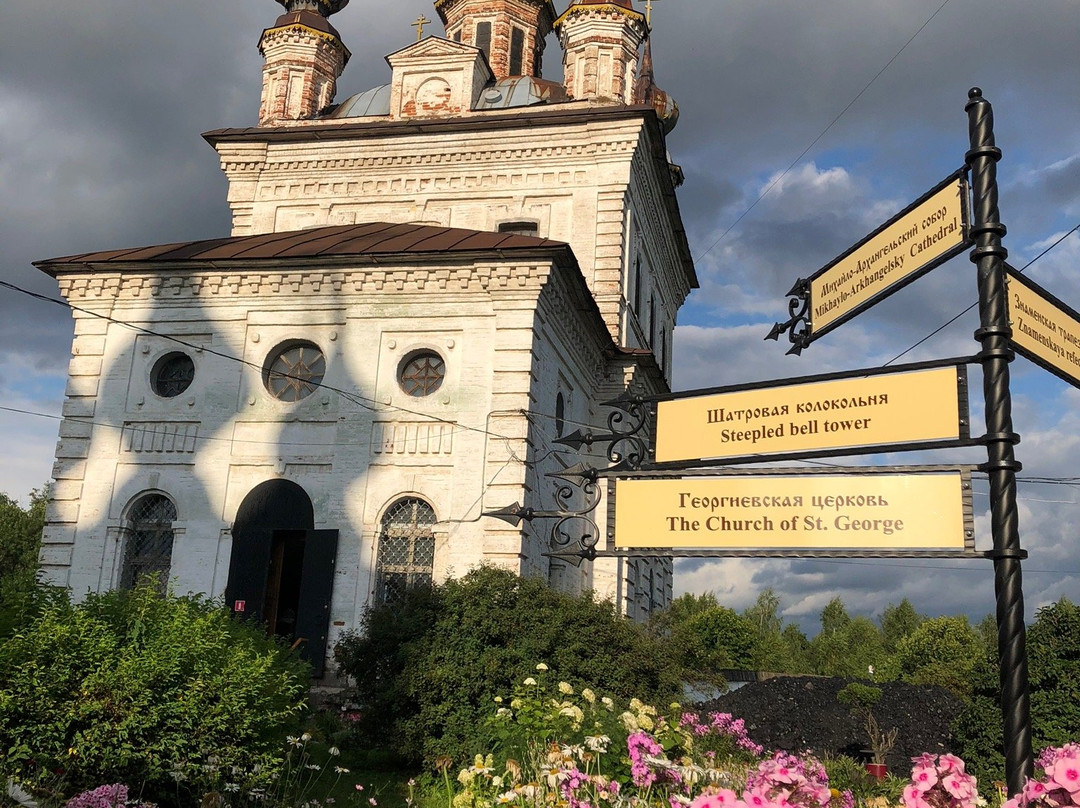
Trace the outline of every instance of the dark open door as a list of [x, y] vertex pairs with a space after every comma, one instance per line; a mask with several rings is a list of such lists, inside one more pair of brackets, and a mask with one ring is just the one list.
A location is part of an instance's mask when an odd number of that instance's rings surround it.
[[226, 605], [237, 616], [260, 621], [264, 620], [263, 610], [274, 542], [275, 531], [308, 531], [314, 526], [314, 514], [310, 499], [301, 486], [288, 480], [274, 479], [260, 484], [250, 491], [239, 507], [232, 529], [233, 541], [230, 558], [229, 575], [225, 593]]
[[314, 677], [321, 678], [324, 673], [328, 628], [330, 619], [330, 608], [338, 540], [338, 529], [326, 530], [310, 530], [306, 532], [296, 631], [296, 638], [302, 641], [299, 647], [302, 655], [312, 666]]

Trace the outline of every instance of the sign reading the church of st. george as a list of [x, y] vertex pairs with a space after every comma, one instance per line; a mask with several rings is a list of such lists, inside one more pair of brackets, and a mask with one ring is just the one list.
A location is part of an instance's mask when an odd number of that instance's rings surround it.
[[616, 548], [764, 548], [796, 550], [860, 548], [965, 551], [975, 554], [969, 466], [883, 468], [853, 467], [828, 469], [828, 473], [794, 469], [749, 470], [712, 477], [687, 477], [680, 479], [616, 479], [614, 537]]
[[1012, 333], [1010, 341], [1016, 351], [1074, 386], [1080, 387], [1080, 314], [1012, 267], [1006, 264], [1009, 316]]
[[796, 298], [789, 303], [791, 320], [776, 324], [766, 339], [776, 339], [780, 333], [789, 332], [795, 354], [818, 337], [837, 327], [970, 246], [968, 218], [968, 187], [962, 170], [951, 175], [854, 246], [807, 279], [799, 279], [788, 294]]
[[942, 363], [940, 367], [915, 366], [857, 371], [775, 381], [675, 396], [657, 403], [655, 438], [655, 460], [658, 464], [687, 461], [770, 457], [865, 447], [898, 450], [931, 448], [930, 444], [947, 445], [969, 438], [966, 366]]

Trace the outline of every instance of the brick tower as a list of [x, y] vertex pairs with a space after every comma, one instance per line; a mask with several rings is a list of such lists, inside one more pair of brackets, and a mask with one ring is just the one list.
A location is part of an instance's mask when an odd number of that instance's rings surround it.
[[552, 0], [436, 0], [435, 8], [444, 24], [447, 38], [477, 47], [484, 51], [496, 80], [514, 76], [540, 77], [545, 37], [551, 32], [555, 16]]
[[634, 10], [631, 0], [576, 0], [553, 24], [564, 51], [564, 84], [569, 95], [575, 99], [607, 99], [626, 104], [633, 103], [633, 87], [639, 48], [647, 36], [648, 26], [644, 15]]
[[260, 125], [278, 125], [312, 117], [332, 102], [336, 91], [336, 82], [350, 56], [338, 33], [327, 18], [345, 6], [350, 0], [278, 0], [287, 10], [273, 25], [264, 31], [259, 42], [259, 49], [264, 58], [263, 81], [259, 118]]

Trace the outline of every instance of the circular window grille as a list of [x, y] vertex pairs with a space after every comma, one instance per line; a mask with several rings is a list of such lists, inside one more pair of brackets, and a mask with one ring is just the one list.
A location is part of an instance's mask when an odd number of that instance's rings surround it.
[[151, 386], [154, 393], [159, 396], [168, 398], [177, 396], [184, 392], [193, 381], [195, 369], [193, 360], [187, 354], [175, 352], [164, 356], [155, 363], [151, 373]]
[[271, 356], [264, 374], [264, 382], [271, 395], [282, 401], [293, 402], [298, 401], [312, 394], [319, 386], [324, 378], [326, 365], [323, 353], [317, 346], [309, 342], [293, 342], [280, 347]]
[[420, 351], [409, 356], [402, 365], [399, 372], [399, 383], [403, 391], [412, 397], [421, 397], [429, 395], [440, 388], [445, 377], [445, 363], [441, 356], [433, 351]]

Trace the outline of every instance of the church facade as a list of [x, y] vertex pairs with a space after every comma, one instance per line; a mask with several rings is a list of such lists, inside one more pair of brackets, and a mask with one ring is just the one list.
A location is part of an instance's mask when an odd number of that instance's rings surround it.
[[[435, 0], [446, 36], [428, 36], [389, 55], [390, 82], [336, 103], [337, 82], [350, 54], [329, 19], [349, 0], [280, 0], [286, 10], [258, 41], [265, 65], [258, 126], [207, 132], [228, 180], [233, 233], [227, 238], [70, 256], [39, 262], [74, 308], [75, 334], [41, 561], [48, 577], [79, 594], [133, 584], [143, 573], [155, 573], [178, 591], [204, 592], [297, 642], [321, 673], [327, 651], [371, 603], [391, 601], [412, 585], [458, 575], [483, 562], [542, 577], [568, 592], [592, 589], [638, 619], [671, 599], [671, 563], [658, 559], [600, 559], [577, 568], [552, 560], [551, 524], [544, 519], [513, 525], [481, 514], [516, 502], [535, 509], [553, 508], [555, 485], [547, 475], [583, 458], [553, 441], [578, 428], [603, 431], [607, 415], [600, 403], [621, 393], [664, 393], [670, 383], [671, 339], [678, 308], [697, 283], [674, 192], [682, 176], [667, 155], [665, 138], [677, 115], [671, 99], [653, 84], [647, 20], [628, 0], [576, 0], [560, 16], [550, 0]], [[563, 82], [540, 77], [545, 40], [554, 31], [562, 51]]]

